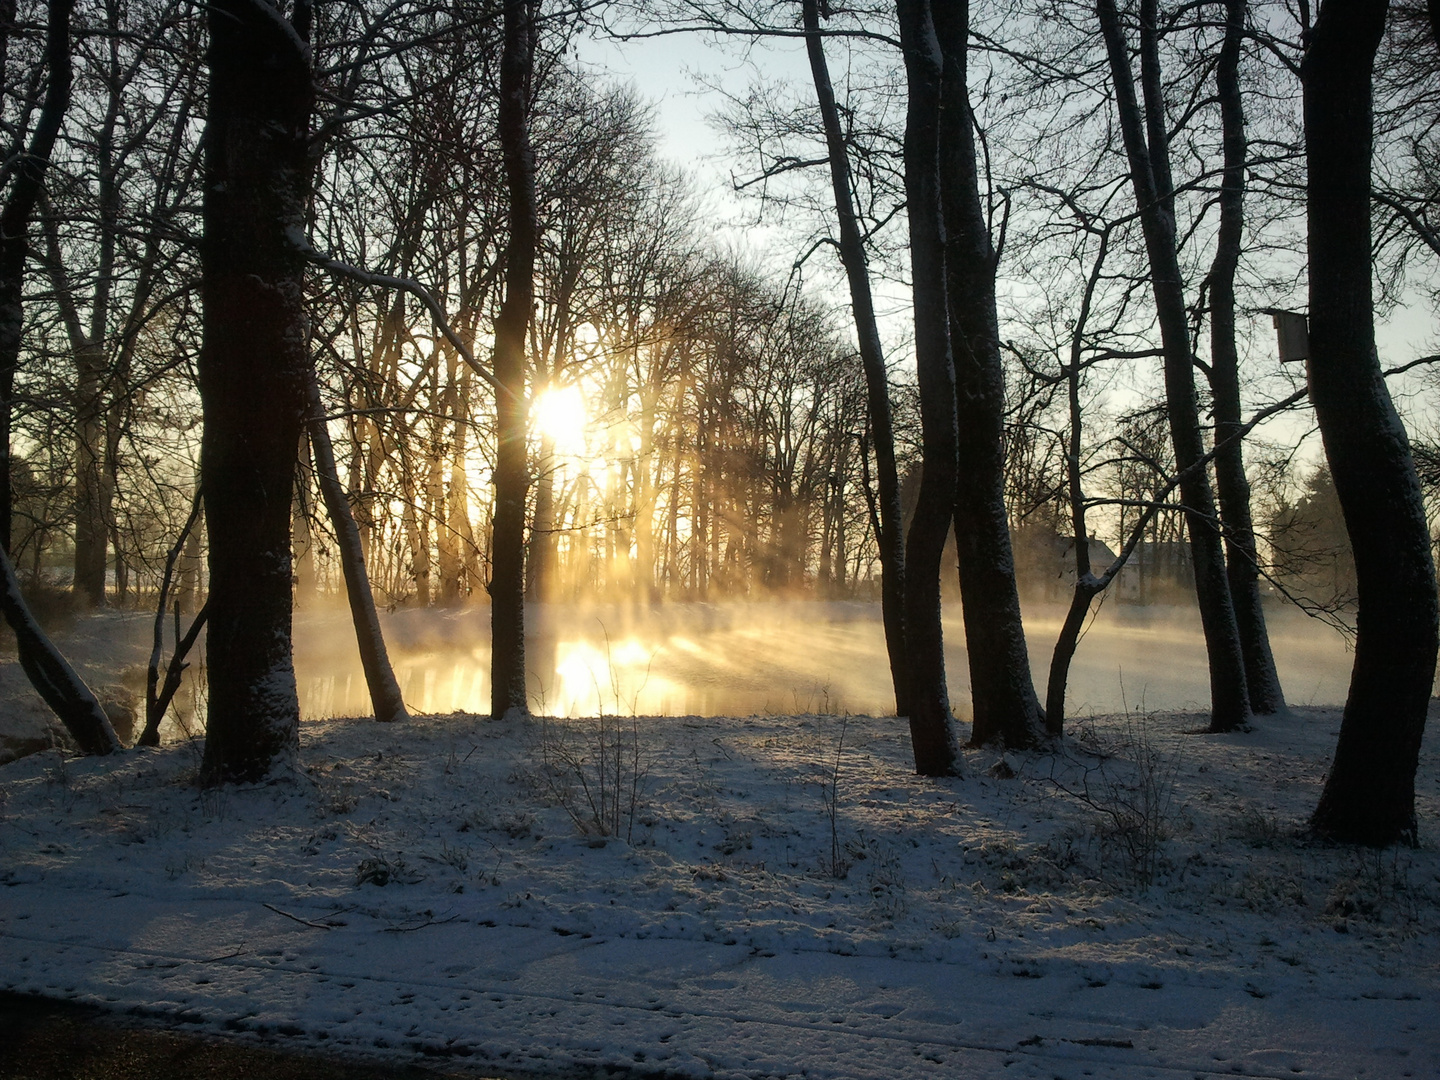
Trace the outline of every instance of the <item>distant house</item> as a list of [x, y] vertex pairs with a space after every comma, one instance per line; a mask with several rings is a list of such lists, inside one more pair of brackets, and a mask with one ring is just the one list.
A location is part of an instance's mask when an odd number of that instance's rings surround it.
[[[1109, 588], [1112, 599], [1127, 603], [1152, 603], [1183, 602], [1193, 594], [1193, 570], [1188, 542], [1183, 541], [1152, 541], [1139, 543]], [[1049, 602], [1066, 602], [1072, 594], [1076, 579], [1074, 538], [1043, 527], [1030, 527], [1015, 531], [1013, 541], [1018, 581], [1025, 594], [1033, 599]], [[1093, 537], [1088, 541], [1091, 572], [1097, 575], [1104, 573], [1117, 557], [1115, 551], [1103, 541]]]
[[[1076, 577], [1075, 538], [1041, 527], [1030, 527], [1016, 532], [1014, 542], [1017, 576], [1022, 588], [1032, 598], [1063, 603], [1073, 593]], [[1111, 548], [1101, 540], [1092, 537], [1087, 543], [1092, 573], [1103, 573], [1116, 557]]]
[[1142, 542], [1138, 544], [1112, 586], [1121, 601], [1138, 604], [1181, 601], [1193, 596], [1194, 575], [1189, 542], [1182, 540]]

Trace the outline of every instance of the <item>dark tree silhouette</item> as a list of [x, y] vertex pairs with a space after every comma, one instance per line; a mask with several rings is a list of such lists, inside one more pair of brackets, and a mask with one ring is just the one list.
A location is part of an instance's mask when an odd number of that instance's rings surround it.
[[1310, 262], [1310, 387], [1327, 457], [1354, 554], [1358, 598], [1354, 666], [1334, 761], [1311, 823], [1316, 833], [1344, 841], [1380, 845], [1416, 838], [1414, 780], [1438, 654], [1436, 581], [1422, 496], [1407, 436], [1383, 381], [1374, 338], [1371, 249], [1372, 76], [1389, 0], [1324, 0], [1309, 38], [1302, 66], [1307, 166], [1308, 245]]
[[950, 334], [957, 394], [958, 466], [954, 519], [973, 708], [973, 743], [1028, 747], [1044, 738], [1043, 722], [1032, 679], [1019, 602], [1004, 494], [1004, 417], [1006, 401], [995, 293], [998, 258], [982, 202], [968, 84], [969, 0], [935, 5], [934, 20], [943, 59], [939, 145]]
[[875, 312], [863, 235], [854, 203], [848, 152], [820, 31], [819, 0], [802, 0], [802, 14], [810, 65], [825, 136], [838, 228], [838, 248], [846, 273], [859, 350], [866, 381], [870, 434], [876, 461], [878, 540], [881, 569], [882, 616], [898, 715], [908, 715], [909, 670], [904, 619], [905, 571], [903, 524], [887, 373]]
[[302, 288], [305, 217], [311, 176], [308, 139], [313, 100], [309, 43], [310, 5], [300, 0], [290, 21], [266, 0], [218, 0], [208, 8], [210, 89], [205, 151], [202, 257], [203, 340], [198, 371], [204, 417], [201, 468], [209, 542], [210, 591], [207, 647], [209, 710], [201, 779], [206, 784], [255, 781], [297, 748], [299, 711], [292, 656], [291, 495], [307, 407], [308, 325]]
[[[30, 251], [30, 225], [43, 189], [46, 172], [70, 98], [73, 77], [70, 50], [70, 22], [75, 0], [56, 0], [48, 5], [45, 57], [48, 73], [46, 92], [27, 148], [16, 144], [11, 186], [0, 212], [0, 547], [11, 552], [12, 468], [10, 444], [15, 380], [20, 354], [24, 319], [23, 286], [26, 261]], [[11, 2], [0, 23], [0, 55], [8, 51], [8, 38], [15, 23], [15, 6]]]
[[1206, 453], [1198, 415], [1193, 361], [1177, 247], [1174, 202], [1162, 85], [1157, 50], [1159, 28], [1156, 0], [1142, 0], [1140, 5], [1143, 112], [1136, 95], [1130, 53], [1114, 0], [1097, 0], [1096, 9], [1106, 46], [1118, 119], [1129, 164], [1135, 200], [1141, 219], [1163, 349], [1167, 412], [1177, 468], [1187, 479], [1180, 485], [1195, 574], [1196, 593], [1208, 655], [1211, 687], [1211, 731], [1226, 731], [1245, 726], [1251, 715], [1242, 652], [1225, 567], [1224, 551], [1208, 477], [1203, 469], [1189, 469]]
[[908, 86], [907, 120], [904, 147], [905, 181], [910, 231], [916, 362], [922, 424], [922, 480], [906, 546], [906, 628], [911, 678], [909, 718], [916, 769], [921, 775], [947, 775], [956, 769], [956, 750], [945, 673], [939, 583], [940, 565], [954, 510], [958, 437], [955, 383], [945, 279], [945, 229], [942, 215], [939, 148], [942, 57], [928, 0], [897, 0]]
[[[51, 154], [71, 96], [70, 26], [73, 0], [54, 0], [48, 8], [45, 55], [49, 74], [46, 92], [29, 146], [15, 163], [11, 186], [0, 215], [0, 572], [0, 611], [16, 635], [20, 663], [29, 680], [66, 727], [83, 753], [107, 754], [120, 749], [120, 743], [98, 700], [58, 651], [33, 616], [24, 600], [9, 555], [11, 539], [11, 477], [10, 432], [14, 385], [22, 340], [24, 271], [29, 250], [29, 232]], [[12, 4], [4, 16], [0, 51], [8, 47], [8, 34], [15, 20]]]
[[531, 0], [505, 0], [498, 126], [509, 197], [509, 239], [505, 256], [506, 293], [495, 328], [494, 374], [497, 381], [497, 456], [494, 476], [495, 496], [490, 593], [492, 613], [491, 712], [496, 719], [514, 711], [527, 712], [524, 636], [524, 532], [529, 481], [526, 454], [526, 343], [534, 299], [534, 271], [538, 238], [534, 158], [528, 126], [536, 30]]
[[1259, 588], [1259, 569], [1251, 510], [1250, 488], [1245, 469], [1242, 439], [1233, 437], [1242, 425], [1238, 350], [1236, 346], [1235, 280], [1243, 242], [1245, 166], [1247, 154], [1245, 121], [1239, 74], [1241, 43], [1246, 33], [1246, 0], [1225, 0], [1225, 35], [1216, 64], [1216, 79], [1221, 115], [1224, 160], [1219, 201], [1219, 227], [1215, 254], [1207, 281], [1210, 302], [1211, 384], [1216, 425], [1216, 493], [1226, 537], [1226, 573], [1242, 649], [1250, 707], [1256, 715], [1270, 715], [1285, 711], [1285, 703], [1270, 644]]

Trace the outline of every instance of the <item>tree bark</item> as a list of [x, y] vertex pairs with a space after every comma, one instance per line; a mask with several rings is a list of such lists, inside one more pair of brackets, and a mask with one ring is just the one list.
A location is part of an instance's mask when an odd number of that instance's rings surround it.
[[202, 253], [203, 338], [198, 369], [204, 421], [201, 468], [210, 550], [209, 628], [207, 639], [209, 710], [201, 783], [254, 782], [298, 750], [299, 710], [293, 665], [290, 512], [298, 446], [307, 406], [308, 334], [303, 292], [303, 240], [311, 170], [307, 149], [313, 93], [308, 42], [265, 0], [217, 0], [208, 8], [210, 81], [205, 164]]
[[3, 590], [0, 594], [0, 609], [16, 636], [20, 663], [31, 683], [49, 707], [54, 711], [83, 753], [91, 755], [107, 755], [123, 748], [106, 714], [93, 693], [55, 647], [31, 613], [21, 593], [11, 561], [5, 552], [0, 551], [0, 571], [3, 575]]
[[[98, 700], [58, 651], [31, 614], [23, 597], [10, 558], [12, 505], [10, 435], [14, 382], [22, 342], [24, 272], [29, 249], [29, 230], [59, 128], [69, 104], [72, 79], [69, 30], [74, 0], [53, 0], [48, 6], [45, 55], [50, 74], [45, 96], [27, 152], [15, 164], [11, 190], [0, 213], [0, 572], [4, 572], [0, 608], [16, 636], [19, 660], [29, 680], [66, 727], [84, 754], [108, 754], [122, 747]], [[5, 46], [14, 14], [13, 6], [5, 8]]]
[[1142, 0], [1142, 73], [1146, 78], [1146, 108], [1144, 118], [1136, 98], [1129, 52], [1113, 0], [1097, 0], [1096, 7], [1107, 50], [1119, 121], [1144, 234], [1163, 352], [1167, 411], [1177, 470], [1188, 478], [1181, 484], [1191, 549], [1197, 599], [1209, 664], [1211, 691], [1211, 731], [1227, 731], [1245, 727], [1251, 715], [1242, 653], [1224, 562], [1224, 552], [1208, 477], [1204, 469], [1189, 470], [1204, 454], [1204, 440], [1198, 416], [1192, 357], [1181, 273], [1178, 260], [1168, 149], [1164, 140], [1164, 110], [1154, 52], [1155, 0]]
[[919, 495], [906, 544], [906, 636], [910, 662], [909, 720], [917, 774], [935, 776], [955, 773], [958, 757], [945, 673], [939, 578], [941, 560], [955, 507], [958, 438], [954, 368], [950, 348], [945, 272], [945, 234], [940, 197], [939, 138], [942, 59], [928, 0], [897, 0], [908, 86], [907, 122], [904, 143], [905, 181], [910, 231], [917, 376], [922, 420], [922, 476]]
[[1414, 781], [1438, 653], [1436, 582], [1422, 497], [1406, 433], [1384, 384], [1374, 339], [1371, 251], [1372, 68], [1387, 12], [1388, 0], [1325, 0], [1310, 36], [1302, 66], [1308, 180], [1307, 195], [1310, 274], [1310, 388], [1327, 458], [1354, 552], [1358, 600], [1354, 666], [1334, 761], [1310, 824], [1317, 833], [1342, 841], [1376, 845], [1416, 840]]
[[383, 722], [406, 720], [409, 716], [388, 656], [366, 567], [358, 528], [351, 512], [344, 487], [339, 478], [336, 461], [317, 381], [312, 368], [308, 374], [309, 434], [315, 462], [316, 475], [325, 505], [335, 531], [340, 560], [363, 669], [376, 720]]
[[934, 21], [943, 58], [940, 118], [940, 175], [946, 243], [945, 264], [957, 398], [958, 464], [954, 518], [973, 707], [972, 742], [977, 745], [995, 743], [1014, 748], [1031, 747], [1044, 738], [1043, 721], [1032, 678], [1017, 589], [1004, 494], [1004, 426], [1005, 392], [995, 295], [998, 258], [981, 203], [972, 113], [967, 86], [969, 3], [961, 0], [934, 6]]
[[10, 440], [15, 381], [23, 332], [23, 280], [29, 249], [29, 230], [54, 145], [71, 96], [72, 74], [70, 51], [70, 22], [75, 0], [53, 0], [48, 6], [45, 53], [49, 74], [45, 97], [28, 147], [15, 164], [9, 195], [0, 211], [0, 549], [11, 552], [12, 474]]
[[509, 239], [506, 251], [506, 293], [495, 328], [495, 374], [497, 381], [497, 450], [490, 592], [492, 613], [491, 715], [497, 719], [513, 712], [528, 713], [524, 633], [524, 541], [526, 498], [529, 481], [526, 456], [526, 343], [534, 297], [534, 269], [538, 236], [534, 157], [528, 129], [530, 90], [533, 71], [535, 24], [531, 0], [505, 0], [498, 125], [509, 197]]
[[1234, 437], [1242, 425], [1238, 351], [1236, 347], [1235, 280], [1241, 248], [1244, 220], [1244, 174], [1246, 158], [1246, 130], [1238, 71], [1241, 42], [1245, 33], [1246, 0], [1226, 0], [1226, 33], [1215, 71], [1221, 111], [1224, 161], [1219, 204], [1219, 225], [1216, 249], [1208, 280], [1210, 298], [1211, 382], [1216, 429], [1216, 490], [1226, 541], [1226, 575], [1239, 633], [1251, 711], [1259, 716], [1285, 712], [1284, 697], [1270, 645], [1259, 585], [1259, 570], [1242, 439]]
[[[1044, 718], [1047, 735], [1057, 739], [1063, 736], [1068, 673], [1091, 602], [1105, 586], [1094, 578], [1089, 551], [1087, 509], [1083, 484], [1083, 411], [1080, 397], [1085, 334], [1109, 249], [1110, 232], [1107, 228], [1098, 230], [1098, 249], [1086, 283], [1070, 341], [1069, 361], [1064, 368], [1067, 395], [1068, 425], [1066, 449], [1066, 480], [1071, 511], [1071, 526], [1075, 547], [1076, 580], [1070, 605], [1056, 641], [1048, 674]], [[1137, 533], [1142, 532], [1148, 517], [1142, 517]]]
[[905, 626], [905, 545], [887, 373], [874, 307], [864, 242], [855, 208], [848, 155], [819, 27], [819, 0], [801, 0], [809, 61], [825, 134], [838, 227], [840, 255], [847, 277], [860, 355], [866, 383], [869, 423], [876, 461], [878, 537], [881, 567], [882, 618], [898, 716], [908, 715], [909, 678]]
[[163, 717], [180, 685], [184, 670], [190, 666], [185, 659], [198, 637], [209, 614], [203, 605], [197, 613], [188, 631], [182, 635], [180, 628], [182, 602], [177, 599], [174, 606], [175, 632], [175, 647], [162, 684], [160, 674], [165, 622], [176, 565], [186, 547], [196, 535], [203, 506], [203, 493], [197, 492], [193, 507], [174, 545], [169, 549], [161, 576], [156, 612], [152, 627], [152, 645], [146, 680], [146, 721], [136, 746], [156, 747], [160, 745], [159, 730]]

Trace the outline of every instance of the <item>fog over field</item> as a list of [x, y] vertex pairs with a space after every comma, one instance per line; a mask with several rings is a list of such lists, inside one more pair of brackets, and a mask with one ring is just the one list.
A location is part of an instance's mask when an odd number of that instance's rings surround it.
[[[533, 708], [554, 715], [735, 715], [825, 712], [884, 715], [894, 713], [878, 603], [777, 601], [641, 606], [536, 606], [527, 654]], [[1070, 677], [1069, 707], [1074, 716], [1142, 708], [1150, 710], [1203, 709], [1209, 698], [1208, 676], [1197, 613], [1189, 606], [1108, 604], [1102, 608], [1080, 646]], [[488, 712], [488, 608], [396, 612], [385, 619], [389, 646], [406, 702], [419, 713]], [[309, 718], [361, 715], [371, 711], [348, 622], [339, 613], [315, 611], [298, 616], [296, 641], [303, 714]], [[1351, 664], [1345, 641], [1337, 632], [1291, 609], [1272, 613], [1272, 643], [1291, 704], [1336, 704], [1344, 701]], [[1064, 609], [1056, 605], [1035, 605], [1025, 611], [1033, 671], [1041, 689]], [[968, 672], [960, 614], [956, 604], [946, 623], [949, 683], [956, 715], [968, 719]]]

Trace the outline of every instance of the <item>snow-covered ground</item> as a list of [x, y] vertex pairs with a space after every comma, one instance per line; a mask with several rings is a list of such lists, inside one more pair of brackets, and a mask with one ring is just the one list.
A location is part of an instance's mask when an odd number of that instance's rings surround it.
[[965, 777], [934, 782], [912, 775], [905, 726], [892, 719], [814, 715], [493, 723], [468, 715], [428, 717], [397, 727], [361, 720], [304, 724], [299, 765], [269, 785], [204, 792], [193, 786], [199, 748], [187, 742], [101, 761], [43, 752], [0, 769], [0, 988], [78, 999], [211, 1030], [370, 1055], [436, 1055], [482, 1075], [567, 1075], [597, 1067], [676, 1077], [1440, 1077], [1440, 763], [1430, 738], [1419, 777], [1422, 848], [1373, 852], [1315, 845], [1296, 836], [1318, 793], [1339, 720], [1335, 709], [1305, 709], [1234, 736], [1186, 735], [1202, 723], [1194, 714], [1133, 715], [1080, 722], [1060, 757], [965, 752]]

